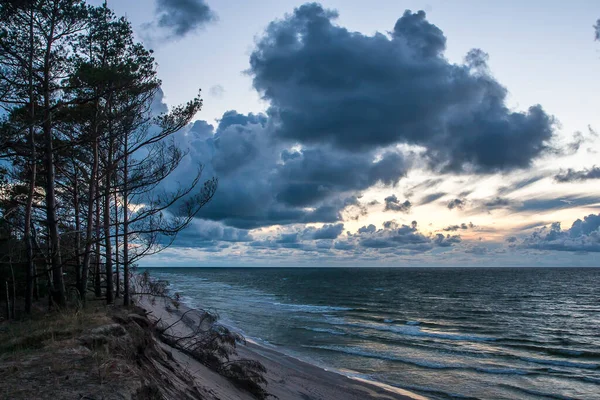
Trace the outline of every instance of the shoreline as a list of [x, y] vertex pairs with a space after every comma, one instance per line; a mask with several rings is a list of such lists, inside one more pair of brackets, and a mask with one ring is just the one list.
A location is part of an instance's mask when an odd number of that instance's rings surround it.
[[[356, 400], [427, 400], [427, 398], [409, 391], [371, 380], [346, 375], [341, 371], [322, 367], [289, 355], [275, 348], [264, 346], [251, 339], [246, 339], [246, 344], [238, 344], [237, 349], [239, 357], [258, 361], [266, 367], [267, 391], [282, 400], [324, 400], [333, 399]], [[223, 377], [187, 356], [171, 348], [176, 358], [192, 375], [199, 384], [215, 394], [215, 399], [253, 399], [252, 395], [239, 389]], [[166, 302], [162, 300], [150, 301], [146, 295], [136, 296], [137, 304], [148, 312], [150, 318], [163, 321], [170, 324], [178, 320], [182, 314], [194, 309], [182, 303], [177, 310], [168, 310]], [[199, 316], [195, 310], [187, 314], [196, 322]], [[187, 323], [178, 329], [191, 329]]]

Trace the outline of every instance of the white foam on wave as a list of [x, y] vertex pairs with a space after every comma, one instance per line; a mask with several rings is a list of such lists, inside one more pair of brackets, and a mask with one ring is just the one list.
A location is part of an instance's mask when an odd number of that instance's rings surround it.
[[302, 329], [321, 333], [327, 333], [335, 335], [345, 335], [347, 334], [343, 332], [338, 330], [323, 328], [319, 328], [313, 327], [303, 326]]
[[521, 357], [522, 361], [530, 362], [538, 364], [559, 366], [572, 368], [589, 369], [599, 369], [600, 365], [595, 363], [585, 363], [568, 361], [551, 359], [546, 359], [525, 357]]
[[335, 325], [345, 325], [359, 328], [390, 332], [397, 334], [409, 336], [425, 337], [450, 340], [463, 341], [488, 342], [497, 340], [495, 338], [480, 336], [428, 331], [424, 331], [416, 324], [409, 324], [402, 326], [394, 326], [378, 324], [371, 324], [329, 320], [329, 322]]
[[600, 384], [600, 378], [588, 377], [583, 377], [582, 379], [585, 381], [597, 384]]
[[314, 313], [322, 313], [334, 311], [349, 311], [353, 309], [346, 307], [328, 306], [309, 305], [303, 304], [293, 304], [287, 303], [273, 302], [272, 305], [280, 306], [291, 310], [303, 312]]
[[325, 350], [359, 356], [384, 360], [394, 361], [421, 366], [426, 368], [441, 369], [453, 368], [453, 367], [445, 364], [421, 360], [417, 360], [372, 352], [355, 347], [349, 347], [329, 345], [306, 345], [301, 347]]
[[331, 351], [364, 357], [397, 362], [408, 364], [430, 369], [457, 369], [470, 370], [482, 373], [490, 374], [511, 375], [527, 375], [531, 372], [514, 368], [506, 367], [499, 365], [494, 365], [476, 366], [458, 363], [445, 363], [397, 356], [378, 353], [366, 350], [356, 347], [352, 347], [329, 345], [306, 345], [305, 347]]
[[492, 374], [511, 375], [525, 375], [530, 374], [526, 371], [512, 368], [492, 368], [476, 367], [475, 370], [479, 372]]

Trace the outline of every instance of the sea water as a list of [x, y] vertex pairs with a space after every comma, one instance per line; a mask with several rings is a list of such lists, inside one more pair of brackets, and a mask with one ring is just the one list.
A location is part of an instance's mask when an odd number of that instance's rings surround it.
[[308, 362], [349, 375], [377, 381], [420, 394], [433, 399], [600, 399], [600, 269], [561, 268], [215, 268], [154, 268], [149, 270], [154, 278], [169, 280], [172, 291], [181, 293], [187, 305], [213, 310], [219, 314], [223, 323], [238, 329], [251, 338]]

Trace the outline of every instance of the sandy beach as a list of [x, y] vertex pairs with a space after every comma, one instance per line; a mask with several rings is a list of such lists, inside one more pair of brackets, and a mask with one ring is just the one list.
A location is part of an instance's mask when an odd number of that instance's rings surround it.
[[[266, 367], [267, 391], [281, 400], [367, 400], [371, 399], [422, 400], [427, 398], [394, 387], [365, 380], [348, 377], [336, 372], [326, 370], [286, 355], [276, 350], [249, 341], [245, 344], [238, 345], [239, 357], [258, 361]], [[252, 395], [238, 388], [226, 379], [188, 356], [177, 350], [164, 345], [173, 356], [192, 376], [198, 388], [210, 399], [235, 400], [248, 400], [253, 399]], [[189, 308], [183, 305], [174, 311], [164, 300], [152, 300], [147, 296], [137, 296], [138, 305], [147, 310], [149, 318], [169, 324], [176, 322]], [[173, 327], [181, 334], [192, 333], [193, 322], [179, 323]], [[193, 321], [198, 321], [198, 315], [194, 310], [186, 314]]]

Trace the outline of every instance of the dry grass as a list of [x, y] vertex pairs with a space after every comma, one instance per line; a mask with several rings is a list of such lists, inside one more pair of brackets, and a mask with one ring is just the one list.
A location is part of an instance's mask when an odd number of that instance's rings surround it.
[[39, 311], [30, 320], [5, 323], [0, 330], [0, 361], [6, 360], [7, 357], [16, 356], [20, 353], [43, 348], [57, 341], [75, 338], [87, 329], [91, 329], [111, 322], [105, 308], [84, 311], [78, 310], [67, 310], [43, 313]]
[[66, 310], [38, 315], [28, 321], [0, 325], [0, 398], [13, 399], [150, 399], [193, 399], [202, 398], [189, 379], [161, 348], [154, 339], [152, 325], [139, 309], [109, 308], [100, 307], [83, 311]]

